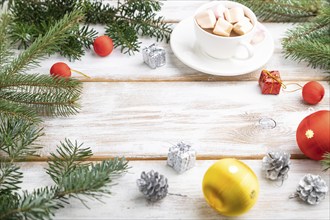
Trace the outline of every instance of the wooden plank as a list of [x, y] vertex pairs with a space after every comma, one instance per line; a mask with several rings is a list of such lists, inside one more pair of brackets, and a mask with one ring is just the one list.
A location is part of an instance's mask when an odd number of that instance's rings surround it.
[[[283, 92], [279, 95], [262, 95], [256, 80], [249, 82], [169, 82], [147, 83], [84, 83], [83, 95], [81, 100], [82, 110], [79, 114], [68, 118], [46, 119], [44, 125], [45, 136], [39, 139], [41, 143], [47, 147], [41, 152], [44, 157], [54, 150], [55, 145], [66, 138], [79, 140], [92, 148], [98, 158], [123, 155], [127, 157], [154, 158], [167, 156], [168, 147], [180, 141], [185, 141], [193, 145], [201, 157], [219, 157], [231, 155], [246, 157], [259, 157], [270, 150], [286, 150], [293, 154], [301, 155], [301, 153], [296, 144], [295, 137], [296, 128], [301, 120], [306, 116], [317, 110], [329, 109], [329, 95], [327, 91], [322, 102], [314, 106], [303, 104], [300, 92], [287, 93]], [[258, 121], [263, 118], [271, 118], [275, 121], [277, 126], [272, 129], [263, 129]], [[323, 81], [323, 85], [329, 92], [329, 85]], [[303, 85], [306, 82], [299, 82]]]
[[[195, 167], [188, 171], [182, 174], [178, 174], [173, 170], [167, 166], [165, 161], [137, 161], [133, 162], [129, 162], [131, 168], [127, 174], [115, 181], [118, 184], [111, 187], [113, 193], [110, 197], [102, 199], [103, 203], [96, 201], [88, 201], [89, 210], [78, 201], [71, 198], [69, 206], [56, 212], [55, 219], [227, 219], [217, 213], [207, 205], [203, 197], [201, 186], [203, 176], [207, 168], [215, 161], [198, 161]], [[261, 160], [245, 160], [244, 162], [252, 168], [257, 175], [260, 183], [260, 193], [259, 198], [255, 206], [247, 213], [237, 219], [329, 219], [330, 212], [329, 209], [330, 205], [329, 192], [323, 201], [318, 205], [314, 206], [305, 204], [297, 199], [288, 199], [289, 195], [295, 191], [299, 181], [305, 174], [309, 173], [322, 176], [329, 186], [330, 180], [330, 172], [322, 172], [319, 163], [315, 161], [305, 160], [293, 160], [291, 166], [288, 179], [284, 181], [283, 186], [279, 183], [269, 181], [264, 178], [261, 169]], [[169, 195], [159, 202], [154, 204], [148, 203], [137, 190], [136, 181], [139, 177], [142, 171], [148, 171], [152, 169], [159, 172], [167, 177], [169, 182], [169, 192], [175, 194], [181, 194], [187, 197]], [[33, 188], [52, 184], [51, 180], [44, 172], [45, 163], [23, 163], [24, 180], [23, 189], [32, 190]]]
[[[175, 57], [171, 49], [169, 44], [163, 43], [159, 44], [166, 49], [167, 55], [167, 62], [165, 66], [155, 69], [151, 69], [143, 63], [142, 55], [139, 52], [132, 56], [121, 54], [118, 48], [109, 56], [102, 58], [98, 57], [91, 51], [87, 51], [85, 56], [81, 60], [70, 63], [65, 58], [58, 56], [52, 56], [48, 59], [43, 60], [40, 67], [32, 70], [30, 72], [48, 74], [51, 66], [56, 62], [62, 61], [67, 62], [72, 69], [78, 70], [90, 75], [93, 79], [89, 79], [76, 74], [74, 76], [83, 81], [92, 81], [96, 82], [105, 81], [115, 82], [122, 81], [211, 81], [256, 80], [260, 74], [260, 70], [244, 75], [229, 77], [216, 76], [202, 73], [187, 66]], [[264, 67], [271, 70], [279, 70], [283, 80], [324, 80], [328, 74], [319, 69], [314, 69], [307, 67], [305, 63], [298, 63], [283, 57], [280, 40], [283, 36], [286, 30], [292, 26], [292, 24], [267, 23], [265, 26], [271, 33], [275, 42], [275, 48], [274, 55]], [[148, 46], [154, 42], [154, 39], [142, 39], [142, 47]], [[103, 32], [101, 27], [97, 27], [99, 31]]]

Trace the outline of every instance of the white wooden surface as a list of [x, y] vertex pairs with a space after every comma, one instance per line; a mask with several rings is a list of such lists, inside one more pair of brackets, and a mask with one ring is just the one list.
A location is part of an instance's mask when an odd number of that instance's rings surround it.
[[[65, 138], [76, 139], [91, 147], [95, 154], [92, 160], [99, 160], [115, 156], [124, 156], [130, 159], [130, 172], [117, 180], [118, 184], [112, 187], [113, 194], [102, 203], [90, 201], [88, 210], [78, 201], [73, 200], [70, 205], [56, 213], [55, 219], [225, 219], [207, 205], [202, 195], [201, 188], [202, 177], [207, 168], [218, 158], [233, 157], [244, 160], [255, 171], [260, 180], [261, 190], [258, 202], [251, 211], [236, 219], [330, 219], [329, 196], [318, 206], [307, 205], [297, 200], [289, 200], [288, 196], [294, 191], [300, 179], [307, 173], [320, 174], [329, 186], [329, 172], [323, 172], [318, 162], [305, 159], [295, 143], [295, 131], [300, 121], [306, 116], [317, 110], [329, 109], [329, 85], [325, 80], [327, 75], [323, 70], [309, 68], [303, 63], [299, 64], [283, 58], [280, 41], [287, 29], [293, 27], [293, 24], [265, 23], [265, 27], [271, 32], [275, 42], [275, 53], [264, 68], [280, 70], [284, 82], [296, 82], [302, 85], [311, 80], [320, 81], [327, 91], [322, 102], [315, 106], [309, 106], [302, 102], [300, 92], [282, 93], [277, 96], [262, 95], [258, 86], [259, 71], [239, 76], [229, 77], [214, 76], [198, 72], [182, 64], [173, 54], [168, 44], [161, 43], [167, 50], [167, 63], [164, 67], [153, 70], [143, 64], [141, 54], [133, 56], [122, 55], [117, 48], [110, 56], [104, 58], [96, 57], [90, 50], [82, 60], [69, 64], [71, 68], [89, 74], [92, 78], [88, 79], [76, 77], [85, 82], [81, 101], [82, 109], [78, 115], [69, 118], [45, 119], [44, 126], [46, 135], [40, 139], [40, 144], [44, 145], [41, 160], [45, 160], [48, 155], [56, 149], [56, 145]], [[149, 204], [140, 196], [135, 183], [141, 171], [157, 170], [168, 177], [171, 193], [179, 193], [187, 197], [168, 196], [157, 204]], [[261, 157], [270, 150], [283, 150], [292, 153], [292, 168], [287, 179], [282, 186], [266, 180], [261, 173]], [[179, 141], [184, 141], [193, 145], [197, 151], [198, 161], [196, 167], [180, 175], [167, 166], [165, 161], [168, 148]], [[166, 17], [167, 22], [175, 24], [186, 17], [192, 15], [196, 8], [207, 1], [173, 1], [166, 1], [160, 14]], [[30, 161], [22, 164], [25, 175], [23, 188], [30, 190], [34, 187], [52, 184], [44, 170], [45, 162]], [[41, 66], [33, 71], [48, 74], [50, 66], [57, 61], [67, 61], [57, 55], [42, 62]], [[277, 122], [274, 129], [263, 129], [258, 122], [263, 118], [270, 118]], [[150, 45], [154, 39], [142, 39], [142, 46]], [[98, 25], [97, 29], [103, 32], [103, 28]]]

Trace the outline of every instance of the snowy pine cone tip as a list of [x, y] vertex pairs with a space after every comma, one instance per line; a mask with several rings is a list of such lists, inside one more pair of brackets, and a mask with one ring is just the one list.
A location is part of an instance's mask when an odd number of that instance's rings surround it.
[[290, 198], [298, 197], [303, 200], [303, 201], [312, 205], [318, 204], [318, 203], [324, 199], [326, 194], [328, 191], [328, 186], [327, 186], [325, 181], [318, 175], [306, 174], [300, 181], [295, 193], [290, 196]]
[[270, 152], [263, 158], [262, 163], [262, 169], [265, 170], [266, 174], [266, 178], [273, 180], [282, 180], [282, 181], [287, 178], [289, 169], [290, 169], [290, 154], [285, 152]]
[[163, 198], [167, 195], [168, 191], [168, 182], [166, 177], [152, 170], [147, 173], [143, 171], [141, 174], [141, 178], [137, 180], [137, 185], [141, 193], [142, 192], [143, 193], [147, 200], [152, 201], [150, 202], [155, 202]]

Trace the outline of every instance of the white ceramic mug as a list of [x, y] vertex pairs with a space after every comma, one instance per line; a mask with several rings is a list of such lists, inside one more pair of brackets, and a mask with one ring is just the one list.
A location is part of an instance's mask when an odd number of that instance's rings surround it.
[[[237, 59], [247, 59], [252, 57], [254, 53], [254, 48], [250, 43], [255, 34], [257, 27], [257, 19], [254, 13], [248, 8], [242, 4], [230, 1], [214, 1], [203, 5], [196, 10], [194, 17], [194, 26], [196, 38], [196, 42], [202, 51], [213, 58], [222, 59], [236, 58]], [[222, 4], [224, 6], [228, 8], [237, 7], [242, 7], [246, 16], [250, 19], [253, 26], [252, 30], [245, 34], [240, 36], [225, 37], [213, 34], [208, 32], [204, 30], [198, 25], [196, 20], [195, 15], [202, 11], [206, 10], [213, 7], [218, 4]], [[246, 50], [248, 55], [244, 58], [237, 56], [237, 52], [240, 48], [241, 46]]]

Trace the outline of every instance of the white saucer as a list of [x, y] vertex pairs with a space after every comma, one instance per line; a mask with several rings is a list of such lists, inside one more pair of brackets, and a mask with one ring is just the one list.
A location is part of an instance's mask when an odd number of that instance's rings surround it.
[[189, 17], [178, 23], [172, 32], [170, 42], [172, 50], [177, 58], [183, 62], [183, 63], [192, 68], [202, 72], [215, 75], [228, 76], [240, 75], [252, 72], [266, 64], [273, 54], [274, 48], [274, 44], [271, 34], [260, 24], [261, 29], [264, 33], [264, 37], [262, 41], [252, 46], [255, 47], [254, 54], [251, 58], [243, 60], [241, 59], [216, 59], [209, 56], [200, 50], [197, 45], [196, 47], [193, 21], [193, 17]]

